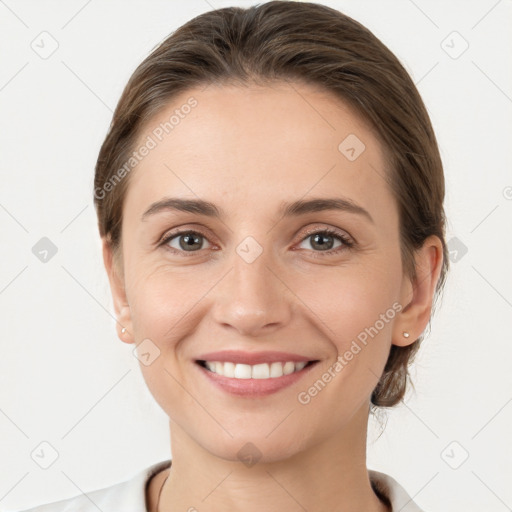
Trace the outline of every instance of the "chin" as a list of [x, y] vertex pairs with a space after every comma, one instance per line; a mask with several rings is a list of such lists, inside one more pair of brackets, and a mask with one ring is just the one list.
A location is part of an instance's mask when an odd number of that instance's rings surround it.
[[240, 433], [236, 437], [223, 436], [222, 440], [216, 439], [210, 439], [202, 443], [203, 447], [213, 455], [221, 459], [231, 462], [241, 462], [249, 468], [256, 464], [264, 464], [284, 461], [295, 456], [306, 448], [306, 440], [300, 442], [294, 441], [293, 437], [284, 430], [278, 433], [277, 430], [266, 437], [268, 432], [261, 433], [261, 429], [257, 432], [248, 431], [244, 434]]

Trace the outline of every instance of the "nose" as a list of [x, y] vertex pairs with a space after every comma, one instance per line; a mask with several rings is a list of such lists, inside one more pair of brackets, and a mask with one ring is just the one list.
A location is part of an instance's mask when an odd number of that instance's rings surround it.
[[245, 336], [263, 336], [281, 328], [290, 320], [292, 311], [292, 303], [285, 297], [290, 297], [283, 279], [263, 252], [257, 259], [249, 263], [236, 254], [233, 260], [233, 265], [230, 271], [216, 289], [216, 295], [213, 305], [213, 316], [216, 322], [224, 328], [230, 328]]

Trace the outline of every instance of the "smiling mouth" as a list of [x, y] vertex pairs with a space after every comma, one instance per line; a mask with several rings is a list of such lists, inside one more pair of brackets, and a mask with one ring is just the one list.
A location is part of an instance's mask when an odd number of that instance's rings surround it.
[[263, 363], [252, 365], [236, 363], [225, 361], [211, 361], [197, 360], [196, 363], [211, 372], [224, 377], [236, 379], [274, 379], [302, 371], [304, 369], [318, 362], [318, 360], [298, 362], [281, 362]]

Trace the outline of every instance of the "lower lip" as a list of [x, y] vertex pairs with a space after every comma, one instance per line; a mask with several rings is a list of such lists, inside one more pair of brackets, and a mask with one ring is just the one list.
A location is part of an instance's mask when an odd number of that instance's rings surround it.
[[280, 377], [265, 379], [239, 379], [226, 377], [210, 371], [196, 362], [195, 364], [201, 371], [214, 385], [227, 392], [234, 395], [249, 397], [258, 397], [270, 395], [283, 389], [297, 382], [307, 374], [317, 365], [318, 360], [299, 371]]

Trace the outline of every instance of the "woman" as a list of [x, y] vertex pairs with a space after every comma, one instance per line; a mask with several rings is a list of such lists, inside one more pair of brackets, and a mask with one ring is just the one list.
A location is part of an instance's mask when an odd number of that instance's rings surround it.
[[403, 487], [389, 475], [366, 468], [366, 436], [369, 414], [398, 403], [404, 398], [410, 362], [418, 349], [449, 267], [445, 239], [443, 168], [429, 117], [413, 82], [395, 56], [365, 27], [335, 10], [318, 4], [278, 1], [252, 7], [218, 9], [193, 18], [160, 44], [132, 75], [123, 93], [97, 160], [94, 195], [104, 256], [122, 341], [136, 346], [144, 378], [156, 401], [169, 416], [172, 458], [145, 469], [126, 482], [30, 510], [41, 512], [70, 510], [135, 511], [358, 511], [420, 511]]

